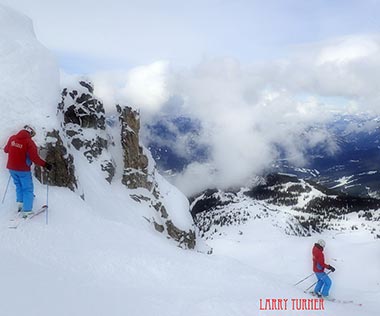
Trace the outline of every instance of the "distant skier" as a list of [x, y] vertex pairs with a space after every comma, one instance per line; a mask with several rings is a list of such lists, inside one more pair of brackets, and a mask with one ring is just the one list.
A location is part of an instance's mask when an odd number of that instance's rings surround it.
[[334, 272], [335, 268], [330, 265], [326, 264], [325, 261], [323, 251], [326, 244], [324, 240], [320, 239], [314, 246], [312, 250], [313, 260], [313, 270], [315, 273], [318, 281], [315, 287], [314, 291], [317, 295], [321, 297], [328, 298], [330, 289], [332, 282], [328, 275], [324, 271], [324, 269], [328, 269]]
[[36, 133], [34, 128], [29, 125], [25, 125], [23, 129], [16, 134], [10, 137], [4, 150], [8, 155], [7, 167], [16, 187], [16, 200], [18, 204], [18, 211], [23, 211], [22, 216], [25, 218], [33, 214], [34, 189], [31, 170], [31, 166], [32, 162], [50, 171], [53, 166], [42, 159], [38, 154], [37, 147], [32, 138]]

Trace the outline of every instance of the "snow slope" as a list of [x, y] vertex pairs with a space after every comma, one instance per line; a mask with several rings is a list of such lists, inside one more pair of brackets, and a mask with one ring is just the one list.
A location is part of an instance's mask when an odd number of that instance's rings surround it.
[[[135, 215], [141, 211], [133, 205], [129, 213], [118, 211], [117, 205], [110, 202], [108, 208], [113, 215], [112, 219], [95, 212], [72, 192], [58, 188], [50, 188], [49, 202], [50, 208], [48, 226], [43, 215], [33, 219], [16, 229], [6, 228], [13, 214], [12, 190], [2, 206], [0, 216], [0, 274], [1, 284], [0, 291], [2, 315], [167, 315], [304, 315], [300, 312], [282, 311], [278, 313], [259, 311], [259, 298], [308, 298], [301, 290], [312, 283], [314, 276], [296, 288], [292, 285], [310, 273], [311, 265], [310, 251], [314, 241], [320, 237], [303, 238], [285, 235], [281, 229], [275, 227], [269, 222], [252, 221], [238, 228], [230, 226], [222, 229], [221, 234], [208, 243], [215, 249], [212, 255], [176, 248], [174, 242], [168, 242]], [[380, 290], [378, 261], [380, 253], [379, 244], [371, 235], [352, 233], [339, 234], [329, 233], [321, 236], [327, 240], [326, 258], [337, 270], [332, 277], [334, 283], [331, 294], [337, 298], [351, 299], [364, 304], [360, 307], [327, 302], [325, 311], [316, 314], [325, 316], [342, 315], [355, 316], [378, 315]], [[46, 193], [46, 186], [36, 184], [37, 204], [43, 204]]]
[[[36, 206], [49, 203], [48, 224], [44, 213], [24, 223], [16, 229], [9, 229], [10, 220], [15, 216], [15, 194], [12, 182], [0, 207], [0, 314], [8, 316], [84, 316], [198, 315], [202, 316], [247, 315], [304, 315], [305, 313], [288, 311], [275, 312], [259, 312], [259, 298], [296, 298], [309, 297], [293, 284], [310, 272], [310, 249], [315, 239], [321, 237], [304, 238], [285, 236], [283, 231], [265, 222], [250, 222], [238, 228], [229, 227], [210, 242], [214, 249], [212, 256], [200, 251], [183, 250], [173, 241], [162, 237], [144, 218], [152, 210], [130, 198], [126, 188], [118, 180], [106, 185], [103, 177], [95, 171], [85, 172], [83, 168], [90, 168], [79, 151], [75, 159], [79, 172], [80, 181], [86, 196], [86, 202], [76, 193], [64, 188], [44, 186], [35, 180]], [[9, 75], [1, 78], [1, 110], [8, 115], [1, 116], [1, 138], [10, 133], [9, 128], [24, 120], [31, 121], [37, 125], [56, 124], [53, 120], [46, 120], [45, 114], [52, 110], [49, 105], [55, 97], [53, 92], [57, 83], [54, 75], [56, 67], [48, 52], [36, 42], [28, 19], [0, 6], [0, 21], [8, 21], [11, 33], [1, 32], [0, 72]], [[326, 303], [326, 311], [306, 313], [310, 315], [378, 316], [380, 294], [378, 265], [380, 244], [367, 236], [347, 233], [340, 235], [326, 235], [329, 257], [338, 270], [334, 276], [334, 295], [364, 303], [363, 307]], [[169, 207], [177, 212], [185, 207], [186, 202], [177, 191], [165, 182], [161, 193], [167, 198]], [[9, 175], [4, 167], [6, 156], [1, 152], [0, 187], [2, 195], [6, 190]], [[187, 226], [186, 216], [176, 213], [176, 220]], [[24, 63], [20, 60], [29, 58], [33, 54], [35, 63]], [[32, 98], [33, 103], [24, 102], [26, 98]], [[18, 27], [25, 38], [19, 38]], [[24, 76], [26, 81], [12, 79]], [[31, 51], [25, 48], [29, 43]]]
[[[334, 298], [345, 300], [351, 300], [364, 305], [360, 307], [352, 304], [340, 304], [327, 302], [325, 312], [310, 312], [306, 314], [329, 315], [377, 315], [380, 307], [380, 277], [379, 260], [380, 252], [379, 241], [374, 239], [369, 233], [358, 232], [344, 233], [330, 232], [305, 238], [284, 235], [282, 228], [275, 228], [269, 219], [263, 222], [251, 221], [237, 229], [233, 227], [224, 228], [218, 233], [222, 234], [208, 242], [214, 249], [215, 255], [228, 257], [248, 266], [261, 276], [265, 276], [267, 284], [276, 283], [275, 288], [272, 293], [267, 294], [271, 298], [294, 298], [303, 297], [303, 291], [316, 281], [314, 275], [297, 286], [291, 286], [311, 273], [311, 249], [315, 241], [322, 237], [327, 243], [325, 251], [326, 261], [337, 269], [331, 276], [333, 283], [330, 294]], [[258, 315], [287, 315], [287, 313], [279, 312], [275, 313], [263, 312]], [[255, 293], [255, 297], [261, 297], [266, 296], [260, 291]], [[292, 315], [301, 315], [306, 313], [299, 312]]]
[[[278, 193], [297, 184], [299, 188], [309, 186], [302, 180], [298, 183], [295, 178], [290, 182], [276, 185], [278, 189], [261, 201], [243, 193], [254, 191], [242, 188], [240, 192], [224, 192], [220, 190], [210, 190], [195, 198], [191, 205], [201, 235], [213, 249], [215, 255], [229, 258], [252, 268], [252, 273], [265, 277], [267, 283], [259, 285], [260, 290], [255, 292], [255, 297], [265, 298], [265, 284], [275, 283], [275, 288], [268, 298], [294, 298], [301, 297], [304, 291], [316, 281], [314, 275], [297, 286], [291, 286], [312, 273], [312, 263], [311, 250], [315, 242], [322, 237], [328, 244], [325, 250], [326, 262], [337, 269], [331, 276], [333, 285], [330, 295], [341, 300], [351, 300], [364, 305], [359, 307], [354, 304], [328, 304], [322, 315], [349, 315], [355, 311], [360, 315], [377, 314], [380, 306], [378, 299], [380, 295], [380, 270], [379, 266], [380, 242], [378, 235], [373, 233], [380, 226], [377, 218], [370, 222], [359, 216], [361, 212], [346, 214], [344, 220], [330, 219], [330, 226], [320, 234], [304, 228], [297, 219], [306, 217], [311, 214], [301, 212], [301, 207], [305, 205], [305, 201], [311, 201], [314, 197], [323, 196], [322, 192], [314, 188], [306, 190], [299, 190], [299, 194], [295, 196], [296, 206], [286, 206], [286, 200], [272, 204], [268, 201], [274, 201]], [[274, 313], [261, 312], [259, 315], [282, 315], [283, 311]], [[270, 183], [267, 188], [274, 188]], [[261, 189], [263, 196], [266, 191]]]

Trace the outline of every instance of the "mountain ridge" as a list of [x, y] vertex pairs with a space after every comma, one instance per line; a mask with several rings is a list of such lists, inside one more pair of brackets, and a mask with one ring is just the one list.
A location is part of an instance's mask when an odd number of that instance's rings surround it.
[[219, 227], [233, 225], [238, 228], [249, 220], [258, 220], [264, 218], [269, 218], [287, 234], [299, 236], [308, 236], [328, 230], [356, 230], [360, 229], [367, 230], [376, 238], [380, 238], [380, 199], [353, 196], [326, 188], [319, 184], [306, 180], [300, 179], [296, 176], [285, 174], [269, 174], [265, 179], [265, 183], [257, 185], [251, 188], [242, 188], [237, 191], [226, 191], [215, 189], [211, 189], [191, 198], [191, 212], [197, 226], [201, 232], [201, 236], [207, 236], [211, 232], [218, 231]]

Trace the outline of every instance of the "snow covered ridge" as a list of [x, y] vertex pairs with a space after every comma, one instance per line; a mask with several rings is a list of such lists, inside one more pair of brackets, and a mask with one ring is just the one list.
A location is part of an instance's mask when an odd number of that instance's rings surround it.
[[[59, 74], [58, 65], [55, 58], [52, 53], [41, 44], [36, 38], [34, 33], [32, 21], [27, 17], [0, 4], [0, 102], [2, 114], [0, 117], [0, 143], [5, 143], [10, 132], [16, 132], [19, 125], [31, 124], [32, 122], [41, 131], [42, 127], [50, 128], [56, 124], [55, 118], [55, 109], [54, 105], [59, 101]], [[35, 122], [44, 122], [41, 127]]]
[[220, 228], [224, 226], [236, 226], [240, 229], [249, 221], [255, 220], [262, 221], [268, 221], [273, 225], [279, 228], [289, 235], [306, 236], [326, 230], [337, 230], [341, 231], [352, 230], [367, 230], [376, 238], [380, 238], [380, 199], [355, 197], [330, 190], [320, 185], [300, 179], [292, 175], [278, 174], [271, 174], [266, 177], [266, 183], [258, 185], [250, 189], [244, 187], [238, 191], [207, 190], [197, 197], [192, 198], [191, 211], [202, 237], [209, 238], [221, 233]]
[[[176, 241], [184, 248], [194, 248], [196, 243], [194, 230], [187, 199], [177, 190], [166, 182], [158, 173], [149, 151], [140, 144], [139, 139], [140, 120], [138, 112], [129, 107], [116, 106], [118, 115], [117, 121], [110, 125], [106, 125], [106, 116], [103, 104], [94, 94], [94, 88], [91, 82], [81, 79], [77, 84], [62, 90], [62, 99], [58, 106], [58, 119], [60, 127], [46, 133], [45, 141], [41, 151], [48, 161], [53, 165], [53, 170], [49, 173], [49, 178], [36, 166], [36, 176], [44, 183], [48, 182], [53, 186], [67, 187], [81, 196], [84, 201], [91, 200], [93, 194], [102, 194], [102, 187], [112, 185], [116, 183], [121, 184], [125, 187], [125, 193], [135, 203], [144, 205], [150, 211], [139, 215], [147, 220], [155, 230]], [[97, 181], [98, 193], [90, 188]], [[122, 206], [120, 211], [131, 212], [127, 207]], [[118, 200], [116, 192], [112, 199]]]

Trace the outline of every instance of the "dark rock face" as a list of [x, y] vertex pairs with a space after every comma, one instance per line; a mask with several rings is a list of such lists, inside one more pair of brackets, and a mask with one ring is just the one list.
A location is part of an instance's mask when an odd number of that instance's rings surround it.
[[173, 238], [174, 240], [178, 241], [180, 246], [184, 245], [190, 249], [194, 249], [195, 247], [196, 241], [195, 232], [190, 230], [189, 232], [186, 232], [179, 229], [173, 224], [171, 220], [167, 220], [166, 223], [167, 231], [169, 236]]
[[123, 152], [124, 171], [122, 179], [122, 183], [130, 189], [144, 188], [152, 192], [153, 198], [139, 195], [133, 195], [134, 199], [139, 202], [143, 201], [147, 203], [157, 212], [151, 221], [149, 220], [157, 231], [161, 233], [165, 233], [171, 238], [177, 241], [181, 247], [192, 249], [195, 247], [196, 241], [195, 230], [184, 231], [180, 229], [170, 220], [169, 215], [165, 207], [161, 201], [162, 199], [158, 185], [155, 179], [155, 166], [149, 166], [149, 160], [146, 154], [144, 154], [144, 150], [139, 141], [140, 122], [139, 113], [128, 107], [121, 108], [118, 104], [117, 109], [119, 116], [119, 120], [121, 127], [121, 141]]
[[67, 153], [67, 150], [63, 143], [61, 136], [57, 130], [52, 131], [47, 133], [47, 141], [44, 147], [41, 148], [41, 151], [46, 151], [46, 161], [51, 164], [53, 168], [50, 172], [44, 171], [38, 166], [35, 167], [35, 174], [38, 179], [43, 183], [49, 183], [49, 185], [57, 186], [62, 187], [67, 187], [74, 191], [77, 187], [77, 181], [75, 175], [75, 171], [74, 160], [72, 155]]
[[169, 215], [164, 205], [160, 202], [161, 196], [157, 184], [154, 185], [153, 191], [153, 195], [156, 199], [156, 201], [152, 203], [153, 207], [157, 212], [163, 224], [156, 227], [157, 224], [154, 220], [154, 224], [157, 231], [161, 231], [157, 228], [163, 227], [166, 231], [169, 236], [178, 242], [179, 242], [179, 246], [190, 249], [194, 249], [196, 244], [196, 236], [194, 230], [185, 231], [178, 228], [170, 219]]
[[109, 175], [106, 178], [106, 180], [110, 183], [111, 183], [113, 178], [115, 174], [115, 167], [112, 162], [108, 161], [102, 161], [101, 164], [101, 170], [105, 172]]
[[147, 156], [143, 152], [143, 148], [139, 143], [140, 120], [138, 112], [134, 111], [129, 107], [124, 107], [123, 109], [119, 106], [116, 107], [119, 114], [119, 119], [121, 126], [121, 141], [124, 154], [124, 172], [122, 182], [124, 184], [131, 189], [135, 189], [141, 187], [151, 190], [153, 183], [148, 180], [148, 167], [149, 161]]
[[[178, 242], [178, 245], [183, 248], [188, 249], [194, 249], [196, 245], [196, 238], [195, 231], [193, 230], [189, 230], [188, 232], [180, 229], [170, 220], [165, 221], [163, 224], [159, 224], [154, 219], [152, 222], [156, 231], [160, 233], [166, 233], [169, 237]], [[149, 222], [151, 222], [150, 219]]]
[[106, 172], [106, 181], [111, 182], [115, 172], [114, 164], [107, 152], [108, 144], [105, 121], [106, 121], [104, 108], [102, 102], [95, 98], [93, 94], [94, 89], [90, 82], [80, 81], [78, 88], [70, 91], [66, 88], [62, 91], [62, 101], [58, 106], [58, 110], [63, 116], [63, 128], [69, 143], [78, 151], [82, 151], [90, 164], [96, 160], [100, 160], [101, 169]]
[[[62, 102], [58, 105], [58, 109], [64, 112], [64, 123], [67, 124], [72, 123], [80, 126], [83, 128], [92, 128], [105, 130], [105, 111], [102, 102], [93, 97], [93, 88], [92, 83], [81, 81], [79, 83], [83, 89], [81, 92], [77, 90], [68, 91], [66, 87], [62, 92]], [[66, 99], [71, 99], [72, 104], [67, 104]]]

